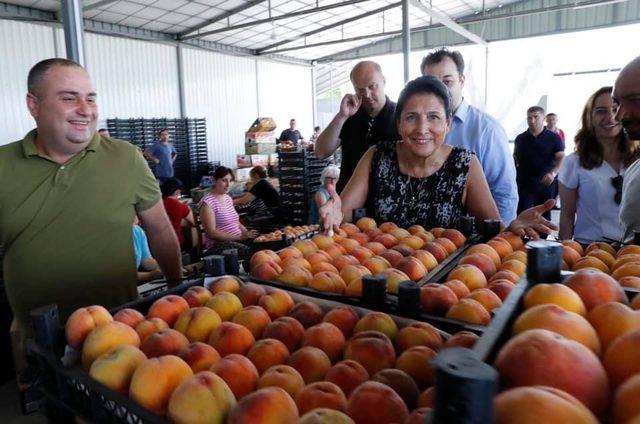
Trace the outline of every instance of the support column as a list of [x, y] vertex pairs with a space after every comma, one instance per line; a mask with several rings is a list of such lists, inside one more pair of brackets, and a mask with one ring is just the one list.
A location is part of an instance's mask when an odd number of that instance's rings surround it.
[[83, 35], [83, 26], [82, 5], [80, 0], [62, 0], [61, 14], [64, 32], [67, 58], [76, 62], [83, 66], [86, 66]]
[[404, 73], [404, 83], [406, 84], [409, 80], [410, 55], [411, 47], [410, 33], [409, 14], [409, 0], [402, 0], [402, 29], [403, 51]]
[[178, 43], [176, 51], [177, 51], [177, 66], [178, 80], [179, 100], [180, 114], [181, 118], [186, 118], [186, 101], [185, 97], [184, 76], [183, 53], [183, 47], [182, 43]]

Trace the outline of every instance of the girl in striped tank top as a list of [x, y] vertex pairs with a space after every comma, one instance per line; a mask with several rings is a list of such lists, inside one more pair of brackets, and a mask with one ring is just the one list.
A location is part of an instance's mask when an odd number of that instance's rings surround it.
[[239, 258], [247, 260], [251, 250], [239, 241], [256, 237], [258, 233], [254, 230], [248, 231], [239, 221], [239, 217], [234, 207], [232, 198], [227, 193], [234, 178], [231, 169], [220, 165], [214, 172], [214, 185], [209, 193], [204, 196], [199, 205], [200, 219], [205, 230], [204, 245], [207, 254], [220, 253], [224, 250], [233, 248], [237, 249]]

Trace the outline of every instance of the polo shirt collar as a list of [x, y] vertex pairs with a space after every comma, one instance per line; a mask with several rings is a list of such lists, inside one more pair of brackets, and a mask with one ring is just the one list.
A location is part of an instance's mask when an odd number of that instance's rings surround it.
[[[37, 134], [37, 129], [33, 129], [27, 134], [23, 140], [22, 145], [23, 150], [24, 154], [27, 158], [41, 155], [35, 145], [35, 141]], [[100, 134], [96, 131], [93, 136], [89, 144], [85, 147], [84, 151], [88, 151], [95, 152], [100, 144], [101, 138]]]
[[462, 122], [464, 122], [467, 116], [470, 106], [468, 102], [463, 98], [459, 106], [454, 114], [454, 118], [456, 118]]

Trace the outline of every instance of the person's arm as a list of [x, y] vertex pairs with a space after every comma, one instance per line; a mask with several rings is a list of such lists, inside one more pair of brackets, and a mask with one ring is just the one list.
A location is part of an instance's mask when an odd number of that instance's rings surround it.
[[316, 205], [319, 210], [327, 201], [328, 200], [319, 189], [315, 194], [314, 196]]
[[375, 151], [375, 147], [370, 147], [360, 160], [347, 184], [340, 195], [342, 203], [343, 220], [350, 223], [353, 219], [353, 210], [364, 207], [369, 193], [369, 180], [371, 169], [371, 165]]
[[245, 192], [243, 194], [233, 198], [233, 204], [235, 205], [249, 203], [256, 199], [256, 196], [250, 192]]
[[476, 156], [473, 155], [471, 161], [467, 177], [467, 181], [463, 195], [463, 203], [469, 214], [475, 218], [477, 223], [481, 223], [486, 219], [500, 219], [499, 213], [490, 191], [489, 187], [481, 166]]
[[259, 232], [256, 230], [248, 230], [244, 225], [240, 224], [239, 225], [242, 234], [241, 237], [243, 239], [254, 238], [258, 236]]
[[141, 262], [140, 269], [137, 273], [137, 278], [139, 282], [146, 282], [162, 278], [163, 274], [156, 260], [152, 257], [146, 257]]
[[334, 153], [340, 144], [340, 136], [343, 126], [347, 119], [355, 114], [360, 106], [361, 101], [356, 95], [348, 94], [343, 97], [341, 102], [339, 111], [330, 123], [320, 134], [315, 144], [315, 157], [319, 159], [323, 159]]
[[165, 211], [162, 200], [160, 200], [153, 206], [146, 210], [138, 212], [138, 216], [142, 226], [146, 232], [150, 247], [164, 274], [169, 282], [174, 282], [182, 279], [182, 267], [179, 243], [176, 235]]
[[183, 227], [196, 227], [195, 218], [190, 208], [189, 211], [187, 215], [182, 219], [180, 226]]
[[146, 150], [144, 151], [143, 152], [143, 156], [148, 159], [152, 161], [157, 164], [161, 162], [160, 161], [157, 157], [152, 154], [150, 150]]
[[555, 204], [555, 199], [549, 199], [544, 204], [532, 207], [520, 213], [507, 229], [508, 230], [520, 236], [527, 236], [533, 239], [539, 239], [541, 234], [545, 236], [549, 235], [552, 231], [557, 230], [557, 226], [543, 217], [543, 214], [552, 209]]
[[230, 241], [237, 241], [247, 238], [245, 234], [247, 230], [240, 224], [241, 234], [239, 235], [233, 235], [222, 231], [216, 230], [216, 219], [214, 211], [205, 203], [203, 203], [200, 208], [200, 219], [206, 234], [211, 240]]
[[561, 240], [568, 240], [573, 238], [575, 221], [576, 206], [578, 190], [576, 189], [570, 189], [560, 182], [559, 185], [559, 194], [562, 207], [561, 206], [559, 225], [559, 236]]
[[559, 151], [555, 153], [554, 160], [554, 165], [550, 172], [544, 175], [541, 181], [544, 184], [548, 186], [553, 182], [558, 173], [564, 157], [564, 151]]

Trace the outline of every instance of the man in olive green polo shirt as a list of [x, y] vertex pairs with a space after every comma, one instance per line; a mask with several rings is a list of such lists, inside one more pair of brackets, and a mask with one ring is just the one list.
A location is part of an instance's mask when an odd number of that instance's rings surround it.
[[181, 278], [181, 258], [177, 239], [165, 212], [157, 183], [140, 152], [129, 143], [100, 136], [96, 131], [98, 113], [95, 90], [86, 71], [79, 64], [63, 59], [48, 59], [35, 65], [29, 73], [27, 105], [38, 126], [22, 140], [0, 147], [0, 242], [5, 247], [4, 276], [8, 296], [20, 334], [28, 333], [28, 315], [31, 309], [47, 304], [58, 303], [62, 321], [76, 308], [96, 303], [112, 307], [137, 298], [136, 274], [131, 228], [134, 216], [138, 216], [147, 233], [154, 256], [169, 280]]

